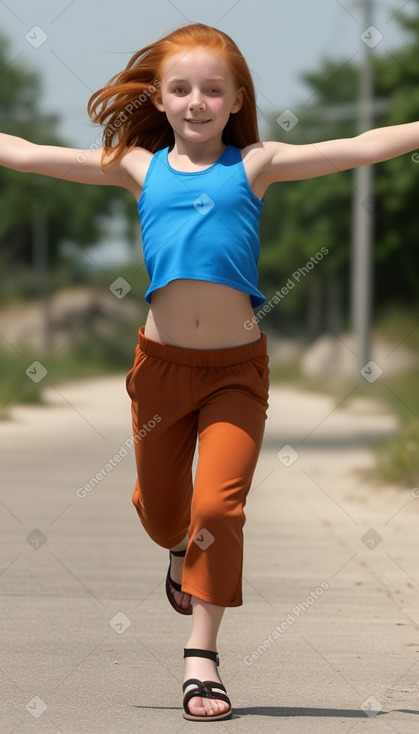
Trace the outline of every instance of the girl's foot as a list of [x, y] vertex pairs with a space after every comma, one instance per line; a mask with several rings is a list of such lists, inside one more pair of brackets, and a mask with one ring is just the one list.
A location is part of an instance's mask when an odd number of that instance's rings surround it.
[[[202, 681], [208, 681], [221, 682], [217, 669], [216, 663], [212, 660], [200, 657], [191, 656], [186, 658], [184, 682], [192, 678]], [[225, 714], [231, 707], [226, 701], [215, 698], [208, 698], [197, 696], [191, 698], [187, 705], [188, 712], [194, 716], [206, 716], [211, 717], [217, 715]], [[198, 684], [191, 684], [185, 689], [184, 693], [195, 690]], [[224, 694], [226, 692], [213, 686], [213, 695], [216, 696], [217, 692]]]
[[[171, 555], [171, 563], [170, 576], [173, 581], [181, 585], [183, 569], [184, 557], [180, 557]], [[191, 595], [186, 593], [177, 591], [173, 588], [171, 588], [170, 592], [173, 596], [176, 602], [181, 608], [186, 609], [191, 605]]]

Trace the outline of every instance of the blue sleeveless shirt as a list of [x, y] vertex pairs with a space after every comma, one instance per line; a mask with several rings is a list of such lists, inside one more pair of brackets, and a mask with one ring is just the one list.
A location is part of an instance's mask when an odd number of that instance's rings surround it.
[[249, 294], [253, 308], [265, 303], [265, 296], [257, 289], [258, 279], [257, 266], [260, 252], [259, 231], [259, 220], [264, 204], [253, 192], [248, 181], [239, 148], [228, 145], [218, 160], [208, 168], [197, 172], [183, 172], [172, 168], [168, 160], [169, 147], [157, 151], [151, 159], [138, 205], [141, 227], [144, 262], [151, 281], [145, 296], [146, 302], [151, 303], [152, 292], [176, 279], [194, 279], [224, 284]]

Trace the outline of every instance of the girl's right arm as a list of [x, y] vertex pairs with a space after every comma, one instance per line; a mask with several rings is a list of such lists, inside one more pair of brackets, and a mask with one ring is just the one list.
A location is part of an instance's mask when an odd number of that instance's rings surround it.
[[138, 179], [134, 173], [135, 166], [128, 152], [120, 161], [102, 170], [101, 166], [102, 148], [87, 150], [34, 144], [24, 139], [0, 132], [0, 165], [19, 171], [41, 174], [70, 181], [89, 184], [121, 186], [130, 190], [136, 197], [138, 192]]

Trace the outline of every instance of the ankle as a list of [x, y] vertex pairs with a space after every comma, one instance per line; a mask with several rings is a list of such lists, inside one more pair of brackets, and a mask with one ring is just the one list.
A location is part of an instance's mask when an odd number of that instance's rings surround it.
[[184, 648], [187, 650], [192, 649], [203, 650], [215, 653], [217, 653], [217, 642], [216, 638], [205, 637], [201, 636], [202, 637], [190, 637]]
[[189, 537], [187, 534], [182, 541], [178, 544], [169, 550], [173, 551], [182, 551], [186, 550], [189, 541]]
[[[221, 680], [218, 673], [218, 654], [215, 660], [213, 656], [209, 657], [202, 655], [203, 649], [196, 649], [196, 655], [184, 655], [185, 661], [185, 669], [184, 680], [187, 680], [191, 678], [197, 678], [203, 680]], [[191, 648], [185, 648], [185, 652], [191, 650]]]

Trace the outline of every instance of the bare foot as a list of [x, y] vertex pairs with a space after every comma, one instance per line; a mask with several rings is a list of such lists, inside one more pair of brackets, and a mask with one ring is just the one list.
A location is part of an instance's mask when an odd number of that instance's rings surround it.
[[[171, 568], [170, 575], [173, 581], [177, 583], [181, 584], [182, 580], [183, 565], [184, 561], [184, 557], [171, 556]], [[183, 592], [180, 592], [172, 588], [171, 592], [173, 595], [176, 602], [181, 608], [186, 609], [190, 606], [191, 602], [191, 595]]]
[[[190, 656], [186, 660], [185, 675], [184, 682], [190, 678], [195, 678], [201, 681], [220, 681], [215, 662], [209, 659]], [[192, 715], [202, 716], [206, 715], [209, 717], [225, 713], [230, 708], [227, 702], [217, 699], [202, 698], [197, 696], [190, 699], [187, 706], [188, 712]], [[186, 688], [184, 693], [197, 688], [196, 684], [192, 684]], [[216, 696], [217, 690], [214, 686], [213, 692]], [[224, 691], [219, 691], [225, 695]]]

